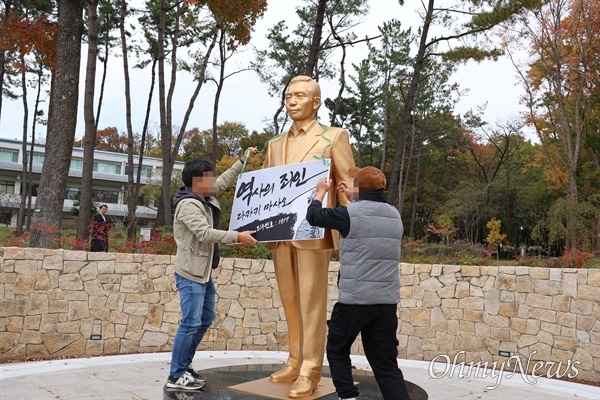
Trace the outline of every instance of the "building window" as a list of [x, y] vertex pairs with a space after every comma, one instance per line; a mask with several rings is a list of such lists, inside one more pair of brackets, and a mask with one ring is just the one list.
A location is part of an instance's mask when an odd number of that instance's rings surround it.
[[18, 152], [14, 151], [4, 150], [0, 150], [0, 161], [4, 162], [8, 162], [17, 163], [18, 161]]
[[[32, 162], [34, 166], [43, 166], [45, 158], [45, 156], [44, 154], [34, 153], [33, 155]], [[29, 158], [31, 153], [27, 152], [29, 153], [26, 153], [27, 161], [28, 162], [29, 162]]]
[[91, 195], [92, 201], [102, 203], [109, 203], [118, 204], [118, 191], [92, 189]]
[[70, 200], [79, 200], [80, 190], [79, 188], [71, 187], [67, 187], [65, 197], [65, 199]]
[[5, 194], [14, 194], [14, 189], [15, 185], [14, 182], [8, 181], [0, 181], [0, 193]]
[[[144, 178], [150, 178], [152, 175], [152, 167], [146, 166], [142, 166], [141, 177]], [[138, 166], [134, 166], [134, 173], [133, 171], [134, 178], [137, 177], [138, 170]], [[125, 169], [125, 175], [129, 174], [128, 173], [128, 167], [126, 164]]]
[[71, 170], [82, 170], [83, 168], [83, 160], [81, 159], [73, 158], [72, 160], [71, 158], [70, 169]]
[[93, 172], [96, 172], [110, 174], [115, 174], [120, 175], [121, 173], [121, 164], [112, 163], [106, 162], [94, 162], [93, 165]]

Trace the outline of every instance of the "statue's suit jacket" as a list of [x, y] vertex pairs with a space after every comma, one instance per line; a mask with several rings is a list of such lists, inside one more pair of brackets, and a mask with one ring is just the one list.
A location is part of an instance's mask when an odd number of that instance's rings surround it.
[[[263, 167], [265, 168], [315, 160], [314, 156], [321, 158], [327, 158], [331, 159], [330, 178], [332, 182], [328, 195], [327, 207], [335, 207], [336, 191], [337, 184], [341, 181], [352, 183], [347, 171], [355, 165], [347, 131], [336, 127], [328, 127], [323, 133], [324, 127], [317, 122], [306, 132], [306, 136], [302, 143], [294, 153], [290, 162], [286, 162], [286, 136], [291, 133], [288, 132], [270, 141], [268, 145], [265, 161]], [[326, 229], [323, 239], [311, 240], [291, 241], [293, 246], [303, 249], [339, 249], [339, 232]], [[340, 205], [346, 205], [348, 201], [343, 193], [339, 191], [338, 200]], [[269, 250], [275, 248], [279, 242], [268, 243]]]

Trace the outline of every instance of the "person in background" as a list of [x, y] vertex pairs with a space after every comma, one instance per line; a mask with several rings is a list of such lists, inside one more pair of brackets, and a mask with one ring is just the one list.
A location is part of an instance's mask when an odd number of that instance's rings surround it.
[[[173, 344], [170, 371], [166, 384], [166, 388], [192, 390], [199, 389], [205, 385], [206, 378], [199, 374], [192, 364], [195, 352], [204, 335], [216, 317], [215, 288], [210, 272], [219, 265], [219, 243], [231, 244], [238, 243], [249, 247], [259, 243], [252, 235], [254, 231], [237, 232], [218, 230], [221, 210], [216, 196], [225, 190], [235, 179], [242, 169], [243, 162], [238, 161], [216, 180], [212, 164], [206, 159], [197, 159], [185, 163], [182, 175], [184, 186], [179, 188], [172, 201], [175, 207], [173, 228], [177, 249], [175, 265], [175, 281], [179, 292], [182, 317]], [[256, 148], [248, 148], [245, 153], [250, 152], [249, 159], [256, 152]]]
[[107, 219], [106, 214], [108, 208], [106, 204], [102, 204], [99, 209], [99, 213], [94, 216], [92, 222], [92, 236], [90, 248], [90, 252], [108, 252], [108, 232], [112, 226], [112, 222]]
[[317, 193], [307, 212], [307, 219], [310, 224], [329, 229], [337, 229], [340, 233], [340, 254], [339, 297], [328, 323], [329, 331], [327, 339], [326, 352], [334, 385], [340, 399], [355, 399], [360, 394], [353, 380], [350, 353], [352, 344], [360, 332], [366, 356], [385, 400], [410, 400], [403, 375], [397, 364], [398, 344], [396, 333], [398, 325], [397, 306], [400, 300], [399, 266], [403, 228], [401, 217], [397, 209], [387, 202], [385, 193], [386, 179], [383, 173], [377, 168], [369, 166], [361, 169], [352, 166], [347, 173], [355, 180], [351, 187], [347, 182], [339, 182], [338, 187], [352, 203], [334, 208], [322, 208], [322, 200], [332, 184], [323, 177], [316, 185]]

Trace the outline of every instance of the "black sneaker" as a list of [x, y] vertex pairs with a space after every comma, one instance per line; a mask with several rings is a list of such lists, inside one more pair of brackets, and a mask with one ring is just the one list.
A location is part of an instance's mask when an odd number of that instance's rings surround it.
[[187, 372], [180, 376], [181, 377], [176, 378], [171, 375], [169, 375], [168, 379], [166, 384], [167, 388], [177, 389], [194, 390], [200, 389], [204, 386], [204, 382], [196, 381], [192, 375]]
[[187, 373], [189, 373], [194, 379], [196, 381], [205, 383], [207, 379], [207, 378], [200, 374], [198, 372], [193, 366], [192, 364], [191, 364], [186, 367]]

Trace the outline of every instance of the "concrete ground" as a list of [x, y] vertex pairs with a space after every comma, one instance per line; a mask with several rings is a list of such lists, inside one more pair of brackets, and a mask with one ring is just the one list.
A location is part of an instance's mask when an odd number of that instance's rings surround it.
[[[163, 400], [163, 388], [169, 371], [170, 353], [140, 354], [33, 362], [0, 364], [0, 399], [21, 400], [66, 399], [137, 400]], [[426, 391], [431, 400], [468, 399], [554, 400], [577, 399], [600, 400], [600, 387], [544, 378], [524, 377], [517, 373], [510, 376], [505, 373], [498, 384], [498, 378], [474, 376], [465, 373], [460, 378], [456, 369], [450, 378], [450, 368], [446, 364], [421, 361], [397, 360], [406, 380], [418, 385]], [[204, 369], [240, 365], [285, 363], [288, 353], [261, 351], [203, 351], [197, 352], [193, 363], [197, 369]], [[352, 356], [353, 363], [358, 369], [371, 370], [364, 356]]]

